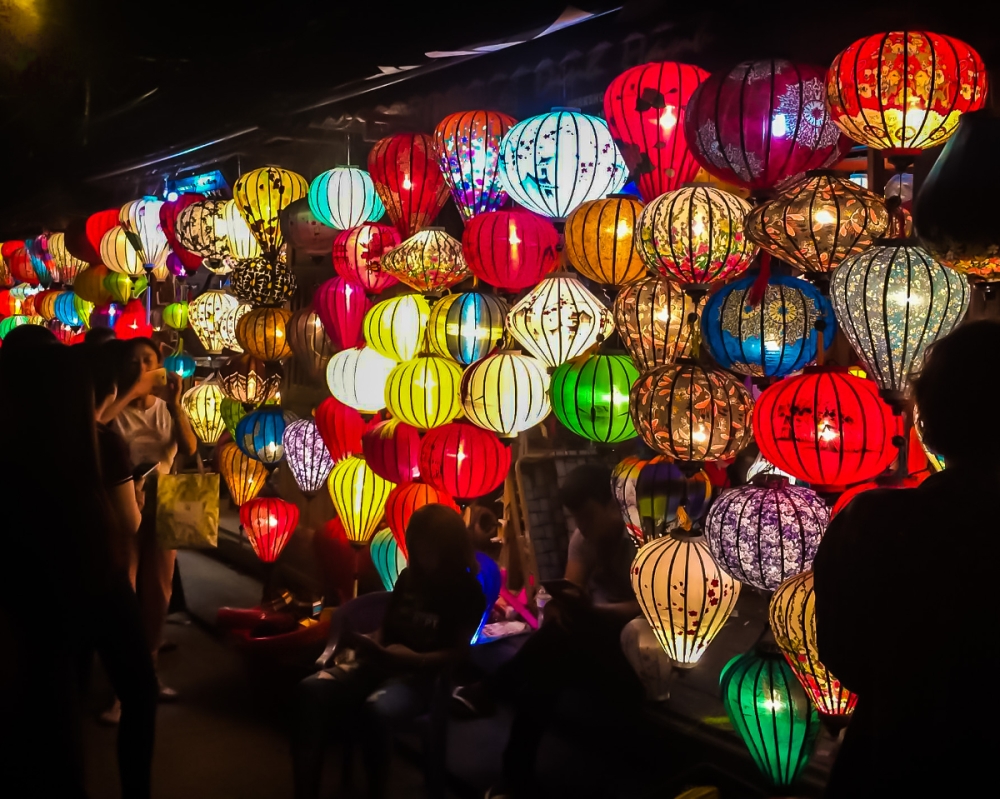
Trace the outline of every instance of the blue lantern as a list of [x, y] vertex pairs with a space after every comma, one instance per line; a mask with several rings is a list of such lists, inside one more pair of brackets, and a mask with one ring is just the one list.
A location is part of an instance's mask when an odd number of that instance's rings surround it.
[[340, 230], [346, 230], [368, 222], [374, 222], [381, 218], [385, 212], [383, 204], [375, 189], [374, 183], [368, 172], [357, 167], [340, 166], [317, 175], [310, 184], [308, 194], [308, 204], [314, 216], [325, 225]]
[[599, 199], [620, 191], [627, 179], [627, 168], [606, 124], [602, 119], [571, 109], [556, 109], [548, 113], [529, 118], [513, 126], [503, 137], [500, 147], [501, 182], [504, 189], [517, 203], [543, 216], [562, 219], [583, 202]]
[[486, 606], [481, 620], [474, 635], [471, 640], [472, 645], [479, 643], [482, 630], [487, 621], [494, 606], [499, 597], [502, 583], [502, 577], [500, 569], [496, 562], [483, 552], [476, 552], [475, 556], [480, 569], [476, 576], [482, 588], [486, 602]]
[[40, 284], [46, 288], [51, 285], [52, 279], [51, 272], [49, 266], [51, 263], [51, 256], [49, 255], [44, 237], [27, 238], [24, 243], [25, 250], [28, 255]]
[[801, 369], [816, 358], [819, 341], [818, 325], [822, 328], [824, 347], [831, 343], [836, 332], [836, 324], [831, 304], [812, 283], [794, 277], [775, 275], [769, 278], [761, 303], [753, 305], [747, 300], [757, 275], [751, 275], [733, 282], [709, 297], [702, 315], [702, 336], [713, 358], [722, 366], [739, 373], [759, 377], [782, 377]]
[[400, 573], [407, 565], [407, 558], [400, 549], [391, 531], [385, 528], [376, 533], [370, 541], [370, 555], [376, 570], [386, 590], [392, 591]]
[[286, 425], [284, 414], [279, 407], [268, 406], [248, 414], [237, 423], [235, 440], [238, 446], [245, 455], [269, 465], [278, 464], [284, 457], [283, 436]]
[[164, 366], [167, 372], [178, 375], [182, 380], [190, 377], [194, 374], [196, 366], [195, 360], [190, 356], [182, 352], [178, 352], [164, 358]]
[[55, 300], [53, 308], [56, 319], [63, 324], [72, 327], [78, 327], [83, 323], [77, 310], [75, 302], [75, 295], [70, 290], [59, 295]]

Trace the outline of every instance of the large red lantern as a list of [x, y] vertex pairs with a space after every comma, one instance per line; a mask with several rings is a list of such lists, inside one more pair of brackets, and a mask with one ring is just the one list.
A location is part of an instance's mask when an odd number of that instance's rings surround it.
[[9, 269], [12, 277], [18, 283], [26, 283], [31, 286], [37, 286], [40, 282], [38, 275], [36, 273], [26, 248], [23, 246], [14, 250], [7, 260]]
[[837, 160], [851, 145], [833, 121], [826, 105], [825, 69], [816, 66], [796, 64], [782, 59], [743, 62], [730, 71], [714, 73], [695, 91], [688, 105], [684, 123], [688, 143], [695, 157], [707, 171], [724, 181], [758, 192], [769, 189], [779, 182], [809, 170], [823, 167]]
[[347, 349], [364, 343], [362, 330], [365, 316], [372, 305], [362, 285], [338, 276], [319, 285], [313, 299], [313, 304], [327, 334], [338, 350]]
[[296, 505], [283, 499], [268, 497], [249, 500], [240, 507], [240, 522], [257, 556], [265, 563], [275, 563], [298, 524], [299, 511]]
[[161, 228], [166, 237], [173, 252], [180, 260], [186, 272], [190, 274], [196, 272], [202, 263], [203, 257], [184, 248], [178, 240], [176, 235], [177, 219], [182, 211], [191, 205], [206, 199], [204, 195], [197, 193], [185, 193], [180, 195], [174, 200], [164, 202], [159, 211]]
[[695, 90], [708, 76], [707, 72], [695, 66], [672, 62], [653, 62], [631, 68], [613, 80], [604, 94], [604, 115], [614, 139], [645, 202], [649, 202], [664, 192], [674, 190], [693, 180], [700, 167], [687, 144], [683, 123], [686, 106]]
[[360, 413], [355, 409], [346, 405], [333, 397], [326, 397], [316, 409], [314, 415], [318, 431], [335, 463], [347, 457], [360, 454], [362, 450], [362, 436], [367, 426]]
[[551, 221], [526, 210], [501, 210], [478, 215], [467, 223], [462, 236], [463, 253], [470, 271], [477, 277], [489, 284], [505, 291], [516, 292], [535, 285], [557, 267], [559, 235]]
[[338, 232], [332, 244], [332, 259], [334, 267], [340, 276], [347, 280], [360, 283], [369, 294], [377, 294], [398, 282], [396, 278], [381, 268], [381, 259], [384, 254], [401, 243], [400, 236], [393, 226], [376, 223], [366, 223], [356, 227]]
[[501, 485], [510, 467], [510, 451], [500, 441], [496, 434], [465, 422], [454, 422], [429, 430], [421, 443], [419, 458], [421, 479], [456, 498], [465, 500], [480, 497], [492, 491]]
[[384, 479], [397, 484], [412, 482], [420, 477], [419, 457], [420, 445], [420, 437], [418, 429], [397, 419], [390, 419], [374, 425], [366, 430], [361, 439], [363, 457], [375, 474]]
[[88, 218], [85, 224], [85, 233], [87, 241], [92, 249], [95, 256], [89, 263], [99, 263], [101, 259], [99, 254], [101, 250], [101, 242], [105, 234], [113, 228], [119, 225], [120, 207], [95, 213]]
[[147, 320], [145, 305], [142, 300], [132, 299], [125, 305], [119, 317], [114, 324], [114, 331], [118, 339], [126, 340], [136, 338], [148, 338], [152, 336], [153, 328]]
[[460, 512], [456, 503], [448, 494], [424, 483], [407, 483], [396, 486], [388, 495], [385, 505], [385, 519], [402, 553], [407, 556], [405, 533], [409, 522], [414, 512], [425, 505], [442, 504]]
[[816, 487], [832, 490], [876, 477], [890, 465], [898, 453], [893, 440], [900, 428], [899, 420], [879, 395], [878, 386], [872, 381], [850, 375], [846, 368], [834, 367], [808, 367], [801, 376], [789, 378], [772, 385], [763, 391], [754, 407], [753, 426], [757, 442], [763, 457], [779, 469]]
[[421, 133], [401, 133], [381, 139], [375, 144], [368, 158], [368, 169], [388, 215], [401, 235], [405, 239], [431, 224], [447, 200], [448, 189], [438, 165], [432, 137]]

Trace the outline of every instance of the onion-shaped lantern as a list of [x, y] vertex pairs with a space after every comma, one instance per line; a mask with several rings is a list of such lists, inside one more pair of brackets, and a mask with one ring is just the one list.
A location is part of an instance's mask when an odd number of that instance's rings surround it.
[[76, 311], [83, 325], [88, 328], [90, 327], [90, 319], [95, 307], [94, 303], [88, 301], [74, 292], [73, 303]]
[[224, 397], [222, 390], [214, 381], [206, 381], [186, 391], [181, 398], [181, 407], [189, 418], [192, 428], [199, 439], [206, 444], [215, 444], [225, 430], [221, 407]]
[[985, 107], [987, 91], [987, 71], [979, 53], [959, 39], [926, 31], [893, 31], [859, 39], [835, 57], [827, 73], [828, 101], [833, 120], [852, 139], [877, 150], [887, 151], [889, 155], [907, 155], [943, 144], [954, 131], [963, 113]]
[[342, 522], [349, 541], [356, 544], [363, 544], [371, 538], [383, 517], [386, 500], [394, 485], [375, 474], [361, 458], [351, 457], [341, 461], [332, 468], [327, 483], [329, 492], [338, 516]]
[[420, 475], [419, 463], [420, 433], [416, 428], [397, 419], [390, 419], [379, 423], [365, 430], [361, 437], [361, 446], [364, 459], [376, 474], [393, 483], [400, 484], [416, 481]]
[[607, 444], [618, 443], [633, 438], [637, 435], [629, 414], [629, 391], [640, 375], [631, 361], [626, 355], [595, 354], [562, 364], [551, 374], [550, 395], [553, 412], [562, 424], [578, 435], [589, 440]]
[[447, 295], [433, 304], [430, 310], [427, 326], [427, 345], [432, 352], [450, 358], [466, 366], [483, 358], [502, 340], [508, 307], [502, 299], [477, 292]]
[[279, 256], [275, 259], [259, 257], [237, 262], [232, 274], [231, 285], [232, 291], [239, 299], [249, 302], [256, 307], [282, 304], [293, 297], [297, 288], [296, 278], [282, 258]]
[[399, 245], [401, 240], [395, 228], [389, 225], [372, 223], [366, 223], [353, 228], [341, 230], [334, 240], [332, 248], [332, 262], [337, 273], [343, 278], [353, 283], [359, 283], [369, 294], [377, 294], [397, 283], [397, 278], [382, 269], [381, 260], [391, 249]]
[[115, 302], [123, 305], [133, 298], [133, 290], [138, 287], [133, 284], [133, 278], [128, 275], [117, 272], [112, 272], [104, 278], [104, 287]]
[[234, 440], [244, 453], [250, 457], [255, 458], [268, 465], [274, 465], [284, 459], [283, 435], [287, 425], [281, 408], [268, 406], [249, 413], [238, 423]]
[[386, 591], [392, 591], [401, 572], [407, 565], [407, 558], [403, 551], [398, 545], [395, 538], [390, 530], [386, 528], [376, 533], [370, 540], [370, 553], [372, 561]]
[[459, 387], [462, 377], [462, 368], [451, 359], [426, 354], [398, 364], [389, 375], [385, 385], [385, 406], [394, 417], [420, 429], [431, 429], [448, 423], [461, 414]]
[[511, 437], [538, 424], [549, 415], [551, 408], [548, 395], [550, 379], [542, 363], [517, 351], [502, 350], [471, 365], [463, 375], [460, 392], [463, 411], [469, 421], [502, 437]]
[[206, 351], [211, 354], [220, 354], [226, 344], [219, 334], [218, 320], [221, 314], [226, 311], [233, 310], [239, 305], [238, 299], [221, 290], [210, 290], [203, 293], [188, 304], [188, 321]]
[[656, 274], [623, 287], [616, 297], [613, 310], [616, 328], [623, 343], [636, 366], [643, 372], [672, 363], [682, 357], [690, 357], [697, 330], [697, 318], [705, 302], [705, 297], [695, 298], [681, 291], [679, 286]]
[[821, 339], [826, 347], [833, 340], [836, 330], [833, 308], [820, 291], [809, 282], [789, 276], [772, 275], [768, 280], [761, 300], [755, 305], [749, 300], [757, 277], [752, 275], [728, 284], [708, 299], [701, 319], [702, 337], [714, 359], [722, 366], [739, 373], [760, 377], [782, 377], [799, 370], [816, 359]]
[[212, 271], [220, 274], [230, 271], [231, 265], [222, 263], [229, 253], [225, 213], [227, 201], [210, 199], [204, 199], [185, 206], [176, 216], [175, 235], [182, 248], [203, 257], [205, 266]]
[[321, 402], [314, 412], [317, 430], [334, 462], [338, 462], [347, 457], [362, 454], [361, 437], [367, 427], [358, 410], [341, 402], [334, 397], [328, 397]]
[[613, 328], [612, 313], [582, 283], [569, 273], [556, 273], [545, 279], [511, 309], [507, 319], [508, 330], [525, 349], [548, 366], [554, 368], [576, 357], [609, 335]]
[[365, 316], [372, 306], [362, 285], [339, 276], [325, 282], [318, 287], [313, 298], [313, 304], [330, 339], [339, 350], [356, 346], [363, 341], [362, 332]]
[[172, 251], [181, 262], [184, 272], [193, 273], [201, 266], [203, 257], [198, 253], [187, 249], [179, 239], [177, 230], [180, 214], [189, 206], [207, 199], [203, 195], [196, 193], [183, 193], [174, 200], [166, 200], [160, 208], [160, 220], [161, 228], [167, 240]]
[[453, 499], [444, 492], [424, 483], [412, 483], [399, 484], [389, 493], [385, 506], [385, 520], [404, 556], [408, 556], [406, 545], [406, 531], [410, 520], [415, 511], [426, 505], [439, 504], [453, 508], [457, 512], [461, 512]]
[[439, 122], [434, 131], [434, 143], [441, 171], [464, 221], [468, 222], [477, 215], [496, 210], [505, 203], [507, 196], [501, 187], [499, 171], [499, 151], [502, 138], [517, 121], [511, 117], [497, 111], [479, 110], [451, 114]]
[[188, 304], [181, 302], [176, 302], [170, 304], [163, 308], [162, 315], [163, 322], [169, 327], [175, 330], [182, 330], [188, 327]]
[[222, 211], [222, 219], [224, 226], [219, 231], [225, 235], [227, 259], [236, 262], [259, 258], [263, 255], [260, 244], [250, 229], [235, 200], [229, 200], [224, 203]]
[[304, 177], [294, 172], [274, 166], [268, 166], [249, 171], [240, 176], [233, 188], [233, 199], [265, 255], [276, 255], [283, 241], [283, 236], [279, 222], [279, 213], [288, 205], [308, 195], [308, 184]]
[[333, 461], [314, 421], [307, 419], [301, 419], [290, 423], [285, 428], [282, 438], [282, 443], [286, 459], [297, 485], [302, 492], [309, 494], [319, 491], [323, 486], [333, 466]]
[[504, 136], [500, 145], [500, 165], [501, 185], [510, 197], [520, 205], [544, 216], [562, 219], [581, 203], [617, 192], [624, 186], [627, 179], [627, 170], [606, 123], [601, 119], [573, 109], [554, 109], [548, 113], [532, 117], [516, 124]]
[[483, 496], [501, 486], [511, 466], [510, 450], [502, 444], [494, 433], [464, 422], [455, 422], [430, 430], [421, 441], [419, 459], [421, 479], [457, 499], [468, 500]]
[[262, 562], [274, 564], [298, 525], [299, 511], [297, 505], [279, 498], [268, 497], [252, 499], [240, 507], [240, 522], [255, 552]]
[[421, 133], [401, 133], [378, 140], [368, 156], [368, 169], [387, 214], [404, 240], [432, 223], [448, 198], [448, 188], [437, 163], [433, 140], [429, 135]]
[[712, 486], [707, 473], [702, 470], [689, 474], [665, 457], [657, 456], [647, 461], [631, 456], [618, 464], [612, 475], [612, 488], [619, 505], [629, 533], [637, 547], [664, 536], [674, 529], [688, 530], [703, 517], [711, 499]]
[[641, 376], [632, 389], [630, 408], [634, 425], [647, 445], [658, 452], [680, 461], [713, 461], [730, 459], [751, 441], [752, 398], [741, 383], [724, 371], [685, 362], [658, 368]]
[[370, 348], [385, 357], [398, 361], [412, 360], [423, 347], [430, 309], [426, 300], [418, 294], [408, 294], [395, 297], [375, 304], [364, 318], [364, 338]]
[[341, 351], [332, 357], [327, 365], [326, 378], [328, 387], [332, 395], [341, 402], [364, 413], [374, 413], [385, 407], [385, 394], [386, 384], [390, 373], [396, 365], [395, 361], [384, 356], [369, 347], [356, 347]]
[[129, 236], [134, 247], [139, 254], [144, 268], [151, 272], [155, 265], [165, 258], [168, 247], [167, 238], [162, 229], [160, 218], [160, 211], [164, 203], [152, 197], [145, 197], [126, 204], [120, 210], [119, 223]]
[[463, 255], [461, 243], [444, 232], [443, 228], [431, 228], [419, 231], [385, 254], [381, 261], [381, 268], [401, 282], [419, 292], [437, 292], [450, 287], [462, 281], [470, 274]]
[[288, 328], [292, 315], [289, 310], [278, 308], [261, 308], [250, 311], [241, 317], [237, 324], [236, 334], [238, 340], [245, 351], [264, 361], [277, 361], [292, 355], [289, 343]]
[[463, 233], [463, 252], [470, 271], [481, 280], [504, 291], [515, 292], [533, 286], [554, 269], [558, 263], [559, 234], [550, 221], [528, 211], [514, 209], [496, 211], [479, 215], [468, 222]]
[[111, 271], [135, 277], [143, 274], [143, 261], [126, 232], [121, 226], [115, 226], [102, 237], [100, 250], [102, 261]]
[[7, 258], [7, 262], [13, 279], [18, 282], [25, 283], [31, 286], [38, 286], [40, 281], [36, 273], [29, 256], [24, 247], [22, 246], [13, 251]]
[[375, 189], [375, 184], [367, 171], [353, 166], [339, 166], [320, 174], [309, 184], [308, 202], [313, 215], [325, 225], [343, 231], [380, 219], [386, 211]]
[[293, 313], [287, 327], [288, 343], [293, 353], [312, 377], [321, 376], [329, 359], [337, 350], [327, 334], [318, 313], [310, 306], [301, 308]]
[[234, 442], [228, 442], [220, 446], [217, 456], [219, 468], [234, 503], [241, 506], [256, 497], [262, 489], [268, 477], [267, 467], [261, 462], [244, 454]]
[[639, 551], [632, 565], [632, 587], [643, 613], [661, 646], [676, 666], [686, 668], [694, 666], [722, 628], [735, 607], [741, 586], [717, 565], [703, 539], [683, 533], [674, 532], [646, 544]]
[[243, 353], [243, 349], [237, 337], [237, 331], [241, 318], [252, 310], [252, 306], [248, 303], [237, 302], [235, 305], [227, 308], [218, 314], [215, 319], [215, 328], [224, 348], [239, 354]]
[[70, 253], [65, 242], [65, 234], [61, 232], [49, 234], [48, 241], [48, 248], [62, 281], [66, 285], [73, 285], [76, 277], [80, 272], [87, 268], [88, 264]]
[[278, 392], [283, 374], [281, 367], [276, 363], [263, 362], [249, 354], [243, 354], [232, 358], [220, 368], [219, 373], [224, 393], [231, 399], [247, 405], [260, 405], [272, 397]]
[[583, 203], [570, 213], [565, 226], [565, 245], [568, 260], [584, 277], [606, 285], [622, 286], [647, 275], [645, 264], [635, 248], [634, 239], [638, 219], [643, 207], [639, 201], [627, 195], [618, 195]]

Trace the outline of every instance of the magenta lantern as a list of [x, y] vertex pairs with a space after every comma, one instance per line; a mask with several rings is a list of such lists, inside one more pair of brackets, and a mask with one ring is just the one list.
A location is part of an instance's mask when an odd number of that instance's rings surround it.
[[396, 278], [381, 268], [381, 259], [384, 254], [400, 244], [401, 240], [396, 228], [390, 225], [375, 223], [366, 223], [356, 227], [337, 232], [332, 245], [332, 259], [334, 267], [339, 275], [347, 280], [359, 282], [370, 294], [377, 294], [398, 282]]
[[313, 304], [327, 334], [338, 350], [346, 349], [363, 344], [362, 326], [365, 316], [372, 305], [361, 284], [338, 277], [327, 281], [319, 286], [314, 296]]
[[375, 474], [393, 483], [400, 484], [416, 481], [420, 476], [419, 460], [420, 438], [418, 429], [397, 419], [390, 419], [370, 427], [361, 437], [361, 441], [364, 459]]

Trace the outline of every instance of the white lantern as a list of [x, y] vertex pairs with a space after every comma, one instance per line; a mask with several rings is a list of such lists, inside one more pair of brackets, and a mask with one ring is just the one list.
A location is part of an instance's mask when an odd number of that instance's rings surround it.
[[538, 424], [548, 416], [551, 409], [548, 397], [549, 377], [542, 363], [517, 351], [505, 350], [478, 361], [466, 369], [461, 386], [462, 408], [469, 421], [502, 437], [511, 437]]
[[333, 356], [327, 365], [326, 377], [328, 386], [332, 395], [341, 402], [363, 413], [375, 413], [385, 407], [385, 390], [389, 375], [396, 365], [395, 361], [380, 354], [369, 347], [356, 347], [341, 351]]

